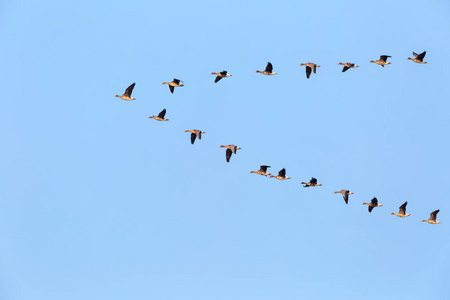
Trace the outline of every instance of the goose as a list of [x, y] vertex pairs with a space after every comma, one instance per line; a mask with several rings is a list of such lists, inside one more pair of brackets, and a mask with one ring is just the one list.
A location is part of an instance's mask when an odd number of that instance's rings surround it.
[[397, 215], [395, 216], [401, 217], [401, 218], [410, 216], [412, 214], [406, 214], [406, 207], [408, 202], [406, 200], [406, 202], [402, 204], [399, 208], [399, 212], [397, 213], [389, 213], [392, 215]]
[[426, 51], [425, 51], [420, 54], [416, 54], [418, 53], [413, 52], [413, 56], [414, 58], [407, 57], [407, 59], [412, 60], [412, 61], [418, 63], [424, 64], [428, 63], [423, 61], [423, 60], [426, 54]]
[[159, 116], [152, 116], [148, 117], [148, 118], [154, 119], [158, 121], [169, 121], [169, 119], [166, 119], [164, 118], [166, 113], [166, 109], [164, 109], [157, 115]]
[[120, 96], [121, 95], [115, 95], [115, 97], [118, 97], [124, 100], [130, 101], [131, 100], [135, 100], [135, 98], [132, 98], [131, 95], [135, 85], [135, 83], [134, 83], [130, 85], [126, 90], [124, 94]]
[[375, 63], [382, 66], [383, 68], [386, 65], [391, 64], [391, 62], [387, 62], [386, 59], [392, 56], [385, 55], [381, 55], [379, 60], [375, 61], [372, 60], [368, 62], [373, 63]]
[[442, 222], [436, 221], [436, 216], [437, 214], [440, 210], [439, 209], [434, 211], [430, 214], [430, 218], [427, 220], [422, 220], [422, 222], [426, 222], [430, 224], [438, 224]]
[[343, 65], [344, 67], [342, 71], [343, 72], [344, 72], [351, 68], [356, 68], [360, 66], [358, 66], [353, 63], [347, 62], [348, 63], [343, 63], [339, 62], [338, 65]]
[[354, 194], [354, 193], [349, 191], [349, 190], [344, 189], [340, 191], [335, 191], [334, 194], [339, 193], [341, 193], [343, 197], [346, 204], [348, 204], [348, 199], [350, 194]]
[[218, 147], [222, 147], [227, 148], [226, 153], [226, 161], [229, 162], [232, 155], [232, 153], [236, 154], [237, 150], [241, 149], [243, 149], [234, 145], [221, 145]]
[[272, 176], [274, 175], [269, 176], [269, 178], [275, 178], [279, 180], [284, 180], [291, 179], [291, 177], [285, 176], [286, 172], [285, 168], [281, 169], [283, 170], [280, 170], [277, 176]]
[[374, 197], [371, 201], [371, 203], [362, 203], [362, 205], [366, 205], [370, 206], [368, 208], [369, 214], [373, 209], [375, 207], [380, 207], [384, 205], [378, 204], [378, 201], [376, 197]]
[[278, 74], [273, 72], [273, 67], [271, 63], [272, 62], [268, 62], [265, 70], [263, 71], [256, 70], [256, 71], [254, 72], [259, 73], [266, 75], [276, 75]]
[[307, 62], [309, 63], [301, 63], [300, 66], [306, 66], [306, 77], [310, 79], [311, 71], [313, 71], [315, 75], [316, 71], [316, 68], [320, 67], [320, 66], [313, 63]]
[[250, 171], [250, 173], [254, 173], [265, 176], [271, 175], [272, 174], [267, 172], [267, 168], [270, 168], [270, 166], [265, 165], [261, 165], [259, 170], [257, 171]]
[[194, 144], [196, 138], [198, 138], [200, 141], [201, 139], [202, 134], [206, 133], [205, 132], [195, 129], [192, 130], [186, 130], [183, 132], [191, 132], [191, 144]]
[[164, 82], [161, 84], [168, 84], [169, 86], [169, 90], [170, 88], [171, 93], [174, 93], [174, 87], [181, 87], [185, 85], [179, 83], [184, 81], [182, 81], [174, 78], [172, 82]]
[[226, 73], [228, 72], [224, 70], [224, 71], [217, 73], [212, 72], [211, 75], [217, 75], [217, 77], [216, 77], [214, 82], [216, 83], [222, 79], [224, 77], [231, 77], [232, 75]]
[[318, 186], [322, 186], [322, 184], [317, 183], [317, 179], [313, 177], [312, 177], [310, 181], [311, 182], [302, 182], [299, 184], [304, 184], [304, 187], [308, 187], [313, 186], [311, 187]]

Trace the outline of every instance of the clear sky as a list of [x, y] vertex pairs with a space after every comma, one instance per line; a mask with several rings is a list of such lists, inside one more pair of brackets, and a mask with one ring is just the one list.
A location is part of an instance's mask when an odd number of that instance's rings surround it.
[[[450, 3], [446, 1], [86, 1], [1, 1], [0, 6], [1, 101], [0, 226], [0, 300], [125, 299], [241, 300], [354, 299], [450, 299], [449, 187]], [[284, 167], [292, 180], [280, 181], [251, 173], [265, 163], [274, 174]], [[113, 98], [135, 81], [134, 102]], [[222, 144], [234, 144], [242, 148], [227, 164]], [[322, 66], [308, 80], [300, 63], [313, 62]], [[185, 86], [171, 94], [163, 81], [183, 79]], [[410, 217], [401, 219], [390, 215], [406, 200]], [[191, 146], [188, 129], [205, 130], [204, 138]], [[405, 58], [426, 50], [427, 65], [419, 65]], [[391, 65], [384, 67], [368, 63], [382, 55], [391, 55]], [[362, 204], [374, 197], [383, 205], [369, 214]], [[347, 206], [334, 191], [346, 188], [354, 192]], [[439, 226], [419, 222], [437, 208]], [[264, 69], [269, 60], [278, 76], [264, 76], [253, 71]], [[315, 176], [323, 187], [303, 188], [299, 183]], [[211, 73], [224, 70], [233, 75], [215, 84]], [[147, 117], [158, 113], [166, 107], [168, 122], [158, 122]], [[342, 73], [338, 61], [357, 63], [361, 67]]]

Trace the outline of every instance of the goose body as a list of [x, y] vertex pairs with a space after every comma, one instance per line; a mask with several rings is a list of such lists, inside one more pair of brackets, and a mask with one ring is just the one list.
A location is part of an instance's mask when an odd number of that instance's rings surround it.
[[419, 54], [418, 54], [414, 52], [413, 53], [413, 58], [408, 57], [407, 59], [412, 60], [414, 62], [422, 64], [426, 64], [428, 62], [424, 62], [423, 60], [426, 54], [426, 51], [423, 52]]
[[438, 224], [442, 222], [436, 221], [436, 218], [437, 214], [440, 210], [439, 209], [434, 211], [430, 214], [430, 218], [427, 220], [422, 220], [422, 222], [426, 222], [430, 224]]
[[158, 120], [156, 121], [169, 121], [169, 119], [166, 119], [164, 118], [166, 113], [166, 109], [164, 109], [157, 115], [159, 116], [151, 116], [147, 118]]
[[218, 147], [222, 147], [227, 148], [226, 153], [226, 161], [229, 162], [231, 157], [233, 153], [236, 154], [238, 149], [243, 149], [234, 145], [221, 145]]
[[317, 179], [313, 177], [312, 177], [310, 181], [311, 182], [302, 182], [299, 184], [304, 184], [304, 187], [311, 187], [318, 186], [322, 186], [322, 184], [317, 183]]
[[373, 209], [375, 207], [380, 207], [384, 205], [378, 204], [378, 201], [376, 197], [374, 197], [371, 201], [371, 203], [362, 203], [362, 205], [366, 205], [370, 206], [368, 208], [369, 214]]
[[389, 213], [392, 215], [396, 215], [397, 217], [401, 217], [401, 218], [410, 216], [412, 214], [406, 214], [406, 207], [408, 202], [406, 200], [406, 202], [402, 204], [399, 208], [399, 212], [397, 213]]
[[268, 62], [265, 70], [263, 71], [256, 70], [256, 71], [254, 72], [259, 73], [266, 75], [276, 75], [278, 74], [273, 72], [273, 67], [271, 63], [269, 62]]
[[344, 190], [336, 191], [335, 190], [334, 194], [338, 193], [342, 194], [343, 197], [346, 204], [348, 204], [348, 199], [350, 194], [354, 194], [355, 193], [348, 191], [350, 190], [342, 189]]
[[385, 55], [381, 55], [379, 60], [375, 61], [372, 60], [368, 62], [373, 63], [375, 63], [382, 66], [383, 68], [386, 65], [391, 64], [391, 62], [387, 62], [387, 58], [391, 57], [392, 56]]
[[211, 75], [216, 75], [215, 82], [216, 83], [222, 79], [222, 78], [227, 77], [231, 77], [232, 75], [226, 73], [228, 72], [224, 70], [224, 71], [217, 73], [212, 72]]
[[309, 79], [312, 71], [315, 75], [316, 73], [316, 69], [321, 66], [314, 64], [316, 63], [307, 62], [309, 63], [301, 63], [300, 66], [306, 66], [306, 77]]
[[338, 65], [342, 65], [344, 66], [342, 72], [346, 72], [347, 70], [351, 68], [355, 68], [360, 67], [356, 65], [356, 64], [348, 62], [347, 63], [343, 63], [339, 62]]
[[270, 168], [270, 166], [265, 165], [261, 165], [259, 170], [257, 171], [250, 171], [250, 173], [253, 173], [265, 176], [269, 176], [272, 174], [267, 172], [267, 168]]
[[196, 138], [198, 138], [200, 141], [201, 139], [202, 134], [206, 133], [205, 132], [195, 129], [192, 130], [186, 130], [183, 132], [191, 132], [191, 144], [194, 144]]
[[115, 97], [118, 97], [122, 99], [127, 101], [134, 100], [136, 99], [134, 98], [132, 98], [131, 95], [135, 85], [135, 82], [128, 87], [123, 95], [115, 95]]
[[274, 175], [268, 176], [271, 178], [275, 178], [279, 180], [284, 180], [291, 179], [291, 177], [286, 176], [286, 171], [284, 167], [282, 170], [280, 170], [277, 176], [272, 176]]
[[161, 84], [168, 84], [169, 86], [169, 90], [170, 88], [171, 93], [174, 93], [174, 87], [181, 87], [185, 85], [181, 84], [180, 85], [181, 80], [177, 79], [174, 78], [172, 82], [164, 82]]

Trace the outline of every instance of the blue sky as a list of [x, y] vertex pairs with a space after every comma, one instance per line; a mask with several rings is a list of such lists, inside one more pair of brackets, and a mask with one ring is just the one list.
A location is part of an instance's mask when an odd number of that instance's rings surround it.
[[[448, 219], [449, 121], [449, 4], [444, 1], [340, 1], [292, 2], [256, 1], [175, 1], [154, 3], [146, 1], [43, 1], [4, 1], [0, 5], [2, 112], [0, 226], [0, 298], [9, 300], [28, 299], [219, 299], [443, 299], [450, 296]], [[274, 174], [284, 167], [292, 180], [280, 181], [248, 173], [265, 163]], [[135, 81], [134, 100], [129, 102], [113, 97]], [[242, 148], [227, 164], [222, 144], [235, 144]], [[426, 49], [428, 65], [418, 65], [405, 58]], [[315, 62], [322, 66], [308, 80], [300, 63]], [[437, 208], [442, 225], [431, 225], [419, 222]], [[186, 128], [206, 131], [202, 139], [191, 146]], [[186, 85], [173, 93], [161, 82], [181, 78]], [[367, 62], [382, 55], [390, 55], [392, 64], [384, 68]], [[369, 214], [362, 204], [375, 196], [383, 206]], [[333, 191], [345, 188], [354, 192], [347, 206]], [[391, 215], [406, 200], [410, 217], [401, 219]], [[264, 76], [253, 71], [264, 69], [269, 60], [278, 76]], [[165, 108], [169, 122], [158, 122], [147, 118]], [[323, 186], [305, 189], [298, 183], [316, 177]], [[211, 73], [224, 70], [233, 75], [215, 84]], [[342, 73], [338, 62], [355, 62], [361, 67]]]

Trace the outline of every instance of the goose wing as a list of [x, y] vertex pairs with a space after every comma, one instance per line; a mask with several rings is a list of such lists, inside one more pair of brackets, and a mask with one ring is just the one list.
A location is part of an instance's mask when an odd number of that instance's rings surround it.
[[135, 85], [135, 83], [134, 83], [130, 85], [126, 90], [124, 94], [124, 96], [132, 97], [131, 96], [131, 95]]
[[268, 62], [267, 66], [266, 67], [265, 71], [269, 73], [272, 73], [273, 69], [273, 67], [271, 63], [272, 62]]
[[158, 115], [158, 117], [164, 119], [166, 113], [166, 109], [163, 109]]
[[286, 171], [284, 167], [283, 169], [279, 171], [278, 176], [285, 177], [286, 173]]
[[378, 201], [376, 197], [374, 197], [371, 201], [371, 206], [377, 206], [378, 205]]
[[313, 177], [312, 177], [310, 181], [311, 184], [313, 185], [317, 184], [317, 179]]
[[436, 218], [437, 214], [440, 210], [439, 209], [434, 211], [430, 214], [430, 220], [435, 221], [436, 221]]
[[178, 85], [180, 82], [180, 80], [175, 78], [174, 77], [173, 82]]
[[229, 162], [232, 155], [232, 151], [231, 150], [227, 148], [226, 151], [226, 161]]
[[345, 203], [348, 204], [349, 192], [348, 190], [344, 190], [346, 191], [342, 191], [344, 192], [342, 193]]
[[422, 53], [417, 55], [416, 53], [414, 57], [419, 60], [422, 61], [424, 58], [426, 54], [426, 51], [425, 51]]
[[199, 129], [198, 131], [197, 129], [196, 134], [199, 140], [201, 140], [202, 133]]
[[216, 76], [215, 80], [215, 84], [216, 83], [222, 79], [222, 76]]
[[267, 172], [267, 168], [270, 168], [270, 166], [265, 165], [261, 165], [260, 167], [260, 171], [263, 171], [265, 174]]
[[306, 66], [306, 77], [309, 78], [310, 78], [311, 72], [312, 70], [310, 66]]
[[196, 134], [195, 133], [191, 133], [191, 144], [194, 144], [196, 138]]
[[351, 68], [347, 66], [344, 66], [343, 70], [341, 71], [344, 72], [346, 71]]
[[392, 57], [391, 56], [385, 55], [381, 55], [380, 58], [380, 60], [386, 62], [388, 57]]
[[170, 85], [169, 86], [170, 92], [173, 93], [174, 93], [174, 87]]
[[399, 208], [399, 213], [404, 214], [406, 214], [406, 207], [408, 202], [406, 200], [406, 202], [402, 204]]

